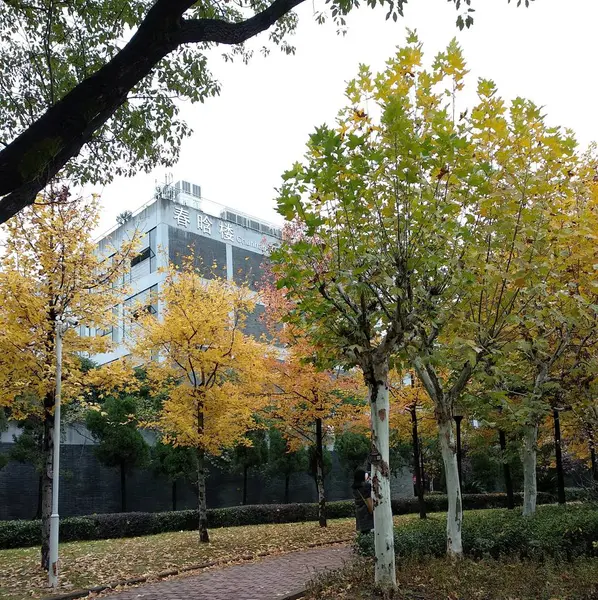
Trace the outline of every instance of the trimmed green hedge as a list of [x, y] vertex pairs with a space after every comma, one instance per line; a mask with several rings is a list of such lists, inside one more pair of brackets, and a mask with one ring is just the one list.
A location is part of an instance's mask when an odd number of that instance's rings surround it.
[[[568, 506], [541, 506], [533, 517], [523, 517], [520, 510], [510, 511], [504, 509], [472, 512], [464, 516], [462, 535], [464, 554], [475, 558], [510, 556], [539, 559], [550, 557], [569, 560], [579, 556], [598, 556], [598, 504]], [[397, 557], [445, 556], [446, 550], [446, 516], [436, 515], [432, 518], [408, 522], [395, 529], [394, 540]], [[359, 535], [356, 542], [357, 551], [363, 555], [374, 556], [373, 535]]]
[[[62, 518], [60, 524], [60, 538], [62, 542], [142, 536], [172, 531], [197, 529], [198, 516], [195, 510], [152, 513], [137, 512], [133, 513], [100, 514], [87, 516]], [[214, 509], [208, 509], [208, 527], [212, 528], [259, 524], [313, 521], [318, 519], [318, 504], [266, 504]], [[33, 546], [41, 544], [41, 529], [39, 521], [15, 521], [0, 521], [0, 549]], [[465, 510], [506, 507], [506, 494], [467, 494], [462, 497]], [[354, 516], [354, 502], [349, 500], [327, 503], [327, 518], [349, 518]], [[419, 512], [417, 498], [392, 501], [393, 514], [407, 514]], [[428, 512], [439, 512], [448, 510], [446, 495], [434, 494], [425, 499]], [[555, 502], [551, 495], [538, 493], [538, 503]], [[521, 494], [516, 494], [516, 503], [521, 504]]]

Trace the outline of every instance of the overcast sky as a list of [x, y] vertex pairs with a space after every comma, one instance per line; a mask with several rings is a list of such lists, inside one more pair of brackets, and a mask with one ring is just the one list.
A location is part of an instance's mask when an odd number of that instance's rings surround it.
[[582, 146], [598, 138], [598, 126], [596, 65], [598, 60], [598, 0], [537, 0], [528, 8], [516, 8], [516, 0], [474, 0], [475, 23], [472, 29], [461, 32], [455, 27], [456, 11], [448, 0], [411, 0], [405, 9], [405, 19], [385, 22], [385, 11], [364, 7], [350, 13], [347, 36], [338, 36], [332, 21], [322, 26], [315, 24], [312, 11], [324, 9], [323, 0], [314, 0], [299, 7], [299, 27], [293, 39], [297, 55], [288, 57], [276, 49], [267, 57], [256, 55], [248, 65], [226, 63], [216, 56], [209, 65], [222, 87], [221, 95], [198, 105], [183, 104], [182, 114], [195, 132], [183, 143], [178, 166], [119, 180], [99, 191], [105, 210], [98, 233], [113, 226], [117, 214], [126, 209], [133, 210], [151, 199], [156, 180], [163, 181], [166, 173], [199, 184], [204, 197], [268, 220], [280, 221], [275, 212], [275, 188], [279, 186], [281, 174], [303, 155], [308, 135], [320, 123], [332, 124], [344, 101], [345, 83], [356, 75], [359, 63], [369, 64], [373, 71], [382, 70], [385, 62], [405, 40], [405, 28], [417, 29], [428, 61], [455, 36], [464, 48], [473, 92], [477, 77], [493, 79], [506, 100], [522, 95], [545, 107], [549, 123], [573, 128]]

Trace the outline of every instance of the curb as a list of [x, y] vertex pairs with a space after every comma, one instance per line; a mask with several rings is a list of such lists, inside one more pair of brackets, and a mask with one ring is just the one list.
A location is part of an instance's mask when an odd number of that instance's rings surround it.
[[[117, 581], [102, 585], [95, 586], [57, 595], [45, 596], [40, 600], [74, 600], [88, 596], [91, 593], [98, 593], [118, 587], [147, 583], [149, 579], [153, 583], [166, 578], [192, 571], [200, 570], [226, 563], [227, 561], [209, 561], [199, 564], [165, 571], [149, 576], [144, 576]], [[321, 542], [308, 544], [306, 549], [312, 549], [317, 547], [330, 546], [344, 543], [351, 542], [353, 538], [342, 539], [325, 542]], [[244, 555], [238, 558], [243, 561], [248, 561], [273, 555], [269, 552], [259, 552], [254, 555]], [[279, 600], [298, 600], [306, 595], [307, 590], [302, 590], [280, 598]], [[298, 553], [303, 550], [297, 550]], [[289, 554], [292, 552], [282, 553]]]
[[304, 597], [307, 593], [306, 589], [299, 592], [293, 593], [283, 597], [278, 600], [299, 600]]

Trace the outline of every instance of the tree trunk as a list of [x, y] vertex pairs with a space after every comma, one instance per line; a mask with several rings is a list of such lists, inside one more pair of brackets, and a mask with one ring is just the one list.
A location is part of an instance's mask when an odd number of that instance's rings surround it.
[[416, 408], [415, 404], [410, 407], [410, 411], [412, 424], [412, 434], [413, 456], [414, 470], [416, 481], [416, 490], [418, 499], [419, 513], [420, 519], [426, 519], [426, 513], [422, 477], [422, 473], [420, 465], [420, 453], [418, 431], [418, 426]]
[[43, 467], [41, 475], [42, 480], [41, 497], [42, 538], [41, 549], [41, 567], [48, 571], [49, 566], [50, 526], [50, 519], [52, 511], [53, 456], [54, 438], [54, 423], [53, 414], [54, 398], [53, 394], [47, 394], [44, 400], [43, 440], [42, 444], [43, 452]]
[[316, 445], [315, 449], [316, 467], [316, 474], [315, 474], [318, 499], [318, 517], [320, 527], [327, 527], [325, 490], [324, 483], [324, 469], [323, 446], [322, 420], [318, 417], [316, 420]]
[[394, 537], [390, 487], [389, 448], [389, 393], [387, 380], [388, 372], [388, 363], [375, 365], [375, 370], [370, 380], [366, 379], [370, 404], [372, 429], [371, 438], [372, 490], [374, 509], [375, 580], [376, 586], [383, 590], [396, 589], [396, 572], [394, 546]]
[[177, 485], [176, 480], [172, 480], [172, 511], [176, 511], [177, 509]]
[[462, 538], [462, 499], [459, 478], [457, 455], [451, 417], [444, 415], [438, 418], [439, 437], [445, 472], [448, 502], [447, 527], [447, 553], [449, 557], [458, 558], [463, 555]]
[[556, 461], [557, 479], [558, 503], [565, 506], [566, 502], [564, 476], [562, 457], [560, 421], [559, 410], [553, 409], [554, 432], [555, 450]]
[[284, 504], [288, 504], [289, 502], [289, 490], [290, 478], [290, 474], [285, 474], [285, 478], [284, 497]]
[[121, 512], [127, 512], [126, 493], [126, 468], [124, 462], [121, 462], [120, 467], [120, 480], [121, 502]]
[[510, 468], [506, 456], [506, 436], [504, 430], [500, 429], [499, 432], [499, 438], [501, 451], [502, 455], [503, 473], [507, 497], [507, 508], [511, 510], [514, 509], [514, 499], [513, 486]]
[[197, 449], [197, 457], [198, 469], [197, 473], [198, 503], [199, 523], [198, 527], [200, 543], [210, 543], [207, 525], [207, 507], [205, 481], [205, 468], [204, 464], [205, 460], [203, 449]]
[[523, 516], [529, 516], [534, 515], [536, 510], [537, 490], [536, 467], [536, 452], [538, 429], [537, 425], [525, 426], [523, 442], [522, 456], [524, 480]]

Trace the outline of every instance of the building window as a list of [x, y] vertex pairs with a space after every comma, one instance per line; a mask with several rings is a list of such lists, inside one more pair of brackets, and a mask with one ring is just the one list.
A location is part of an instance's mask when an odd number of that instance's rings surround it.
[[154, 228], [146, 233], [143, 239], [142, 243], [145, 247], [135, 256], [130, 260], [130, 273], [129, 280], [133, 281], [139, 278], [155, 271], [157, 267], [156, 244], [156, 228]]
[[107, 328], [96, 328], [96, 337], [104, 337], [110, 335], [112, 335], [113, 331], [113, 327], [111, 326]]
[[150, 258], [151, 251], [149, 246], [144, 249], [131, 260], [131, 267], [133, 267], [145, 260], [149, 258]]
[[158, 311], [158, 286], [157, 284], [132, 296], [125, 301], [125, 317], [126, 321], [125, 332], [130, 330], [135, 320], [145, 313], [156, 315]]

